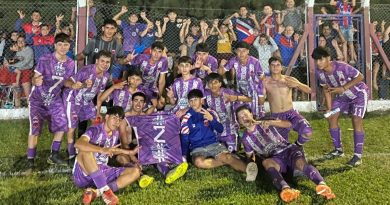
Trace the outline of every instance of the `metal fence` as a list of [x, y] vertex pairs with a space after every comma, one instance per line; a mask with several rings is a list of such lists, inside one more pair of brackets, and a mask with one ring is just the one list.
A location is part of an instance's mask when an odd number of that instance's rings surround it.
[[[22, 23], [31, 22], [31, 11], [40, 10], [42, 18], [41, 22], [48, 24], [50, 30], [54, 30], [57, 17], [62, 13], [63, 17], [61, 26], [64, 27], [71, 24], [76, 28], [75, 24], [71, 22], [72, 8], [76, 6], [76, 1], [72, 2], [41, 2], [37, 3], [15, 2], [4, 2], [0, 3], [0, 30], [7, 43], [6, 47], [0, 56], [5, 57], [7, 50], [11, 45], [12, 31], [15, 30], [15, 22], [20, 16], [17, 11], [21, 10], [25, 15]], [[189, 8], [175, 9], [178, 15], [177, 19], [183, 19], [177, 23], [179, 31], [185, 22], [190, 18], [189, 34], [193, 28], [194, 35], [190, 35], [184, 36], [184, 42], [180, 42], [180, 38], [167, 38], [163, 36], [164, 43], [175, 48], [183, 48], [183, 44], [189, 44], [187, 50], [191, 53], [191, 42], [197, 34], [196, 30], [200, 30], [199, 27], [206, 24], [208, 28], [212, 28], [216, 20], [219, 28], [224, 18], [231, 15], [238, 10], [225, 10], [214, 8], [201, 9]], [[0, 106], [4, 108], [11, 108], [20, 104], [13, 99], [19, 99], [19, 95], [25, 96], [29, 93], [23, 92], [25, 87], [11, 86], [15, 81], [16, 75], [15, 71], [9, 65], [3, 66], [0, 70], [0, 91], [1, 102]], [[131, 14], [138, 14], [139, 23], [143, 24], [146, 23], [140, 16], [141, 11], [145, 11], [148, 19], [157, 27], [156, 22], [157, 20], [162, 27], [167, 11], [171, 8], [163, 7], [127, 6], [128, 11], [119, 19], [126, 22]], [[95, 27], [96, 33], [92, 32], [95, 36], [99, 36], [101, 31], [100, 27], [105, 19], [111, 18], [121, 11], [121, 5], [115, 5], [95, 2], [94, 9], [90, 8], [90, 14], [95, 14], [89, 18], [93, 19]], [[379, 90], [373, 95], [375, 99], [389, 99], [389, 72], [382, 69], [380, 64], [376, 84]], [[291, 75], [298, 78], [302, 82], [307, 84], [309, 82], [308, 75], [307, 58], [311, 56], [303, 51], [292, 70]], [[389, 24], [390, 20], [386, 12], [390, 12], [390, 5], [371, 5], [371, 20], [380, 22], [383, 20], [387, 21], [386, 28]], [[206, 41], [210, 48], [210, 54], [218, 57], [217, 43], [218, 39], [217, 35], [210, 35]], [[263, 8], [248, 12], [255, 14], [259, 23], [263, 16]], [[309, 96], [301, 95], [295, 95], [294, 100], [307, 100]], [[357, 50], [360, 57], [357, 62], [358, 67], [363, 64], [359, 47], [357, 46]], [[29, 80], [31, 76], [22, 76], [32, 74], [25, 71], [20, 78], [24, 80]], [[260, 57], [253, 45], [250, 54], [255, 57]], [[300, 15], [304, 24], [305, 16], [304, 9], [302, 9]], [[288, 50], [284, 55], [293, 55], [294, 50]], [[356, 46], [361, 44], [362, 39], [357, 37]], [[320, 28], [318, 25], [316, 42], [318, 42]], [[34, 42], [30, 41], [28, 46], [34, 48]], [[117, 38], [121, 38], [122, 30], [119, 30]], [[48, 45], [47, 52], [52, 51], [53, 48]], [[359, 23], [358, 32], [361, 27], [361, 23]], [[181, 51], [176, 51], [179, 57]], [[4, 59], [0, 57], [2, 65]], [[276, 33], [279, 28], [275, 28]], [[304, 4], [300, 6], [304, 8]], [[77, 34], [77, 30], [73, 31]]]

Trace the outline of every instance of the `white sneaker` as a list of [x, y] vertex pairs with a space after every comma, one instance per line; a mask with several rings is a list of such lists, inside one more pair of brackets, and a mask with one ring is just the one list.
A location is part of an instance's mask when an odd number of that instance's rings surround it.
[[247, 165], [246, 170], [246, 181], [250, 182], [255, 181], [258, 173], [258, 168], [256, 163], [252, 162], [251, 162]]

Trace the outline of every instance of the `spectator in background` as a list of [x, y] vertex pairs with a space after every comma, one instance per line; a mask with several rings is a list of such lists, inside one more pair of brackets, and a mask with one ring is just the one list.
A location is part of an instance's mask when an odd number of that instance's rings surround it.
[[[96, 14], [96, 10], [97, 11], [93, 0], [88, 0], [88, 4], [87, 5], [89, 10], [88, 23], [88, 37], [89, 39], [94, 38], [97, 36], [97, 29], [96, 24], [94, 18]], [[77, 12], [77, 8], [72, 6], [71, 23], [75, 23]]]
[[272, 37], [265, 35], [267, 34], [261, 33], [256, 39], [253, 44], [253, 46], [257, 49], [258, 53], [258, 59], [265, 75], [269, 76], [270, 74], [269, 68], [269, 64], [268, 62], [269, 58], [273, 56], [274, 52], [278, 50], [278, 47]]
[[19, 19], [16, 20], [15, 25], [15, 30], [19, 32], [24, 32], [26, 37], [26, 41], [28, 44], [32, 44], [33, 41], [32, 40], [33, 35], [38, 35], [40, 34], [41, 24], [42, 24], [41, 19], [41, 12], [37, 10], [33, 10], [32, 13], [31, 17], [32, 21], [28, 23], [23, 24], [23, 20], [25, 17], [25, 15], [23, 11], [19, 10], [17, 10], [17, 12], [19, 15]]
[[281, 26], [279, 27], [279, 31], [280, 32], [275, 35], [274, 39], [279, 48], [283, 64], [286, 68], [289, 64], [298, 45], [299, 35], [299, 34], [294, 33], [294, 27], [290, 26], [285, 27]]
[[168, 50], [168, 56], [174, 58], [178, 53], [179, 55], [179, 48], [182, 42], [176, 39], [180, 39], [180, 33], [182, 25], [182, 19], [177, 19], [177, 13], [173, 10], [168, 10], [167, 15], [163, 19], [162, 33], [163, 37], [163, 41], [166, 46]]
[[[191, 19], [186, 19], [188, 20], [183, 20], [183, 23], [180, 32], [180, 42], [182, 43], [180, 47], [179, 48], [180, 52], [180, 56], [188, 56], [192, 58], [195, 52], [195, 49], [197, 44], [202, 42], [203, 38], [200, 38], [197, 40], [196, 41], [194, 36], [189, 34], [187, 35], [184, 34], [188, 33], [189, 26], [191, 25]], [[187, 33], [186, 31], [187, 29]]]
[[[141, 35], [142, 31], [144, 31], [146, 27], [145, 24], [138, 23], [138, 17], [136, 13], [131, 13], [128, 19], [130, 21], [128, 22], [119, 20], [122, 15], [128, 12], [128, 8], [126, 6], [122, 6], [121, 11], [113, 17], [113, 20], [115, 20], [119, 27], [122, 29], [123, 33], [123, 49], [126, 55], [134, 51], [135, 46], [139, 46], [141, 42]], [[141, 12], [140, 16], [145, 20], [146, 16], [146, 12]]]
[[144, 16], [145, 13], [141, 13], [141, 18], [145, 21], [147, 22], [147, 26], [144, 31], [140, 34], [142, 38], [141, 41], [140, 45], [135, 47], [135, 49], [136, 53], [140, 54], [145, 52], [146, 50], [146, 53], [150, 53], [151, 51], [150, 46], [155, 42], [157, 38], [161, 38], [162, 36], [161, 22], [158, 20], [156, 20], [155, 25], [154, 25], [152, 21], [149, 20], [146, 16], [147, 15]]
[[[24, 93], [25, 96], [28, 97], [30, 92], [31, 84], [31, 79], [32, 69], [34, 65], [34, 56], [32, 48], [28, 46], [26, 46], [26, 38], [23, 36], [19, 36], [17, 40], [17, 44], [19, 48], [18, 52], [16, 53], [15, 58], [16, 58], [20, 60], [12, 66], [21, 71], [20, 78], [20, 82], [22, 86]], [[15, 107], [20, 107], [20, 93], [18, 89], [14, 92], [15, 100]], [[16, 87], [20, 87], [18, 86], [20, 85], [15, 82], [13, 85]]]
[[217, 58], [219, 62], [223, 59], [229, 60], [229, 59], [235, 55], [232, 52], [232, 42], [237, 41], [237, 37], [234, 31], [233, 26], [230, 22], [229, 24], [222, 24], [219, 26], [219, 30], [217, 27], [218, 34], [217, 51]]
[[236, 33], [237, 38], [237, 42], [244, 41], [249, 44], [252, 44], [255, 38], [253, 31], [256, 27], [256, 29], [260, 29], [260, 27], [255, 15], [256, 14], [250, 14], [248, 17], [248, 11], [246, 6], [240, 6], [239, 9], [239, 13], [235, 13], [230, 16], [223, 21], [223, 24], [228, 25], [232, 23]]
[[212, 22], [212, 24], [211, 28], [207, 28], [209, 29], [204, 33], [206, 34], [205, 39], [205, 43], [207, 43], [208, 44], [210, 49], [209, 52], [212, 56], [216, 57], [217, 55], [217, 46], [219, 34], [218, 31], [219, 20], [218, 19], [214, 19]]
[[35, 62], [38, 62], [39, 58], [44, 55], [53, 52], [54, 40], [54, 35], [50, 34], [49, 35], [50, 29], [50, 28], [48, 24], [41, 24], [41, 28], [40, 33], [39, 35], [33, 35], [33, 43], [32, 47], [34, 52], [34, 56]]
[[[74, 57], [75, 50], [74, 52], [75, 46], [75, 32], [72, 23], [70, 23], [63, 21], [63, 19], [64, 15], [60, 14], [61, 15], [56, 16], [56, 26], [55, 35], [60, 34], [58, 33], [63, 33], [67, 34], [70, 38], [70, 48], [67, 54], [67, 56], [71, 58], [72, 59], [74, 59], [75, 55]], [[72, 20], [70, 21], [72, 22]]]
[[21, 72], [21, 71], [12, 65], [20, 61], [20, 60], [17, 56], [16, 58], [16, 54], [19, 50], [19, 48], [17, 42], [14, 42], [8, 49], [5, 56], [5, 61], [4, 65], [7, 67], [8, 65], [8, 69], [10, 73], [15, 73], [16, 75], [16, 80], [15, 78], [16, 83], [14, 84], [19, 85]]
[[[390, 73], [388, 69], [385, 64], [382, 64], [382, 69], [375, 67], [374, 66], [373, 75], [373, 81], [374, 89], [379, 91], [379, 98], [382, 99], [389, 99], [390, 79]], [[383, 46], [382, 46], [386, 55], [389, 60], [390, 58], [390, 26], [388, 26], [384, 32], [383, 35]], [[383, 30], [385, 26], [385, 22], [383, 23], [382, 21], [383, 28]]]
[[332, 43], [332, 46], [330, 47], [327, 46], [327, 41], [325, 36], [324, 35], [320, 35], [318, 39], [318, 47], [326, 48], [330, 50], [329, 51], [332, 49], [335, 50], [336, 56], [336, 58], [335, 59], [332, 55], [331, 58], [333, 60], [337, 60], [342, 61], [344, 58], [343, 54], [336, 39], [333, 39], [331, 43]]
[[330, 0], [330, 5], [335, 6], [336, 6], [337, 12], [340, 15], [339, 20], [339, 24], [341, 32], [348, 43], [348, 47], [349, 49], [350, 55], [345, 55], [346, 60], [344, 61], [348, 62], [353, 65], [356, 64], [356, 60], [357, 60], [356, 54], [353, 42], [354, 39], [353, 36], [354, 35], [352, 18], [351, 16], [353, 13], [354, 8], [356, 4], [356, 0], [351, 0], [351, 2], [348, 2], [348, 0]]
[[302, 15], [303, 17], [303, 8], [299, 7], [295, 7], [295, 0], [285, 0], [285, 3], [287, 8], [280, 13], [279, 14], [278, 20], [278, 24], [282, 24], [285, 27], [289, 25], [291, 25], [294, 29], [294, 30], [298, 32], [302, 32], [303, 30]]
[[277, 33], [278, 25], [277, 18], [277, 14], [273, 12], [273, 10], [271, 6], [269, 5], [265, 5], [263, 9], [263, 15], [261, 18], [260, 25], [261, 27], [260, 32], [272, 37]]

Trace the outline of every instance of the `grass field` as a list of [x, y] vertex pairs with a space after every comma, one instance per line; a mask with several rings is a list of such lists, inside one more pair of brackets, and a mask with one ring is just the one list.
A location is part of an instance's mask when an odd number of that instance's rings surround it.
[[[344, 118], [340, 120], [342, 131], [342, 139], [347, 157], [327, 161], [319, 160], [324, 153], [332, 150], [332, 144], [327, 129], [327, 122], [318, 115], [306, 115], [313, 126], [315, 138], [305, 145], [305, 150], [310, 160], [319, 170], [322, 175], [338, 197], [331, 201], [325, 201], [315, 194], [313, 183], [306, 179], [290, 180], [290, 184], [295, 188], [301, 191], [301, 197], [296, 201], [289, 204], [368, 204], [390, 204], [387, 194], [390, 192], [390, 111], [380, 113], [368, 113], [365, 120], [366, 140], [364, 150], [363, 163], [360, 167], [352, 169], [347, 168], [345, 164], [352, 156], [353, 150], [353, 140], [350, 119]], [[152, 175], [157, 179], [151, 186], [145, 189], [140, 189], [136, 184], [118, 192], [121, 204], [148, 204], [238, 204], [283, 204], [264, 171], [260, 172], [255, 183], [245, 183], [245, 176], [226, 167], [219, 168], [214, 170], [199, 170], [191, 166], [185, 176], [172, 185], [165, 185], [159, 173], [152, 170]], [[0, 204], [80, 204], [81, 200], [82, 190], [75, 187], [72, 182], [69, 173], [57, 167], [50, 167], [46, 162], [52, 137], [46, 129], [39, 142], [37, 163], [39, 167], [39, 172], [27, 177], [15, 175], [25, 160], [28, 130], [29, 125], [27, 119], [17, 121], [0, 121]], [[105, 204], [100, 199], [93, 204]], [[292, 134], [291, 140], [295, 139], [296, 135]], [[63, 173], [50, 173], [54, 171]]]

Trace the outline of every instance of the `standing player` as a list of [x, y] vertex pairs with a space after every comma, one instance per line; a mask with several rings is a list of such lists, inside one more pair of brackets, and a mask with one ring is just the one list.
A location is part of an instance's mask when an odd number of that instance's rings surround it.
[[[164, 46], [162, 42], [154, 42], [151, 47], [151, 54], [134, 55], [134, 51], [131, 55], [131, 60], [129, 63], [132, 65], [139, 65], [142, 72], [143, 72], [142, 79], [143, 79], [142, 86], [142, 90], [146, 91], [147, 96], [150, 100], [155, 99], [161, 97], [165, 87], [166, 81], [166, 76], [168, 69], [167, 58], [163, 56]], [[156, 102], [152, 103], [156, 105]]]
[[252, 98], [251, 107], [253, 112], [256, 117], [263, 117], [265, 113], [264, 108], [263, 85], [261, 80], [263, 76], [263, 72], [259, 62], [257, 59], [249, 55], [250, 45], [245, 42], [239, 42], [236, 46], [236, 57], [231, 58], [228, 62], [223, 59], [220, 64], [219, 72], [222, 76], [226, 71], [230, 71], [237, 92], [241, 93], [241, 94]]
[[263, 159], [262, 164], [268, 174], [271, 176], [273, 184], [280, 192], [281, 199], [285, 202], [290, 202], [298, 198], [300, 194], [300, 191], [291, 188], [284, 179], [281, 173], [285, 173], [289, 169], [297, 169], [304, 172], [305, 175], [316, 184], [316, 193], [328, 199], [335, 198], [335, 195], [325, 183], [324, 180], [316, 168], [308, 164], [305, 158], [303, 151], [296, 144], [291, 144], [282, 137], [277, 131], [276, 127], [282, 127], [286, 128], [291, 126], [290, 122], [282, 120], [256, 121], [253, 119], [253, 115], [248, 107], [242, 106], [236, 110], [238, 122], [246, 128], [242, 141], [247, 157], [253, 159], [257, 155]]
[[[105, 122], [100, 124], [89, 127], [86, 132], [78, 139], [75, 145], [79, 152], [72, 172], [74, 184], [78, 187], [82, 188], [86, 188], [83, 195], [83, 204], [89, 204], [98, 197], [101, 196], [106, 204], [113, 205], [117, 204], [119, 201], [118, 197], [114, 194], [117, 190], [125, 187], [131, 184], [140, 177], [141, 168], [137, 166], [133, 167], [110, 167], [107, 165], [109, 158], [115, 155], [122, 154], [130, 156], [137, 163], [136, 155], [138, 151], [138, 147], [133, 150], [128, 150], [117, 148], [120, 143], [117, 129], [124, 116], [123, 108], [116, 106], [108, 109], [105, 118]], [[91, 187], [97, 187], [95, 189]]]
[[[317, 76], [324, 91], [325, 99], [328, 112], [336, 113], [328, 117], [329, 127], [329, 131], [332, 138], [335, 150], [326, 155], [331, 158], [344, 156], [341, 140], [341, 131], [339, 127], [338, 120], [340, 113], [352, 114], [352, 123], [354, 130], [354, 157], [346, 164], [353, 167], [360, 165], [362, 162], [362, 155], [364, 140], [363, 118], [367, 108], [368, 92], [367, 85], [362, 81], [364, 78], [362, 74], [355, 68], [345, 63], [331, 60], [329, 52], [326, 48], [321, 48], [319, 47], [313, 50], [312, 57], [316, 61], [317, 69]], [[333, 100], [332, 98], [332, 94], [334, 94]]]
[[[266, 77], [263, 82], [266, 93], [267, 98], [269, 102], [272, 117], [279, 120], [286, 120], [290, 122], [294, 131], [298, 132], [298, 139], [295, 143], [300, 146], [307, 142], [312, 136], [312, 129], [308, 121], [301, 115], [297, 111], [293, 109], [292, 94], [292, 89], [294, 88], [298, 89], [303, 92], [310, 94], [312, 89], [308, 86], [299, 82], [296, 78], [284, 75], [282, 75], [282, 62], [281, 58], [277, 57], [271, 57], [269, 60], [269, 66], [271, 74], [271, 77]], [[286, 141], [288, 141], [288, 135], [291, 128], [278, 128], [279, 133], [283, 136]]]
[[88, 65], [82, 68], [73, 76], [65, 82], [65, 86], [69, 88], [64, 90], [63, 97], [64, 104], [66, 108], [66, 114], [68, 122], [68, 127], [69, 129], [67, 133], [69, 162], [72, 167], [75, 155], [74, 142], [74, 133], [79, 121], [85, 121], [96, 118], [96, 109], [93, 100], [97, 94], [99, 99], [99, 97], [104, 90], [111, 74], [107, 73], [111, 63], [111, 53], [104, 50], [101, 50], [96, 56], [96, 60], [95, 64]]
[[44, 56], [40, 59], [36, 67], [34, 76], [32, 80], [34, 86], [29, 97], [29, 110], [30, 130], [28, 140], [28, 148], [27, 152], [28, 164], [28, 168], [33, 168], [36, 155], [36, 148], [39, 136], [41, 132], [44, 120], [48, 120], [50, 132], [54, 133], [54, 137], [51, 148], [51, 154], [48, 160], [49, 163], [62, 164], [67, 164], [64, 160], [60, 158], [59, 152], [62, 139], [65, 131], [67, 131], [67, 121], [64, 107], [60, 93], [64, 85], [64, 82], [74, 74], [74, 61], [65, 55], [69, 51], [71, 41], [68, 35], [62, 33], [55, 36], [55, 52]]
[[193, 66], [191, 58], [187, 56], [181, 56], [178, 61], [178, 67], [180, 72], [182, 76], [176, 79], [171, 87], [167, 89], [167, 95], [169, 99], [170, 104], [174, 105], [173, 112], [180, 118], [188, 110], [189, 106], [188, 102], [187, 95], [190, 91], [194, 89], [200, 89], [203, 93], [203, 84], [201, 79], [193, 76], [190, 72], [192, 70]]
[[207, 76], [208, 89], [205, 90], [205, 98], [207, 106], [216, 112], [224, 128], [222, 133], [217, 134], [218, 141], [224, 144], [228, 148], [229, 152], [234, 152], [238, 150], [238, 131], [239, 127], [235, 119], [234, 110], [237, 104], [241, 102], [250, 102], [253, 100], [251, 98], [237, 93], [230, 89], [224, 88], [222, 87], [223, 83], [223, 79], [222, 76], [216, 73], [212, 73]]

